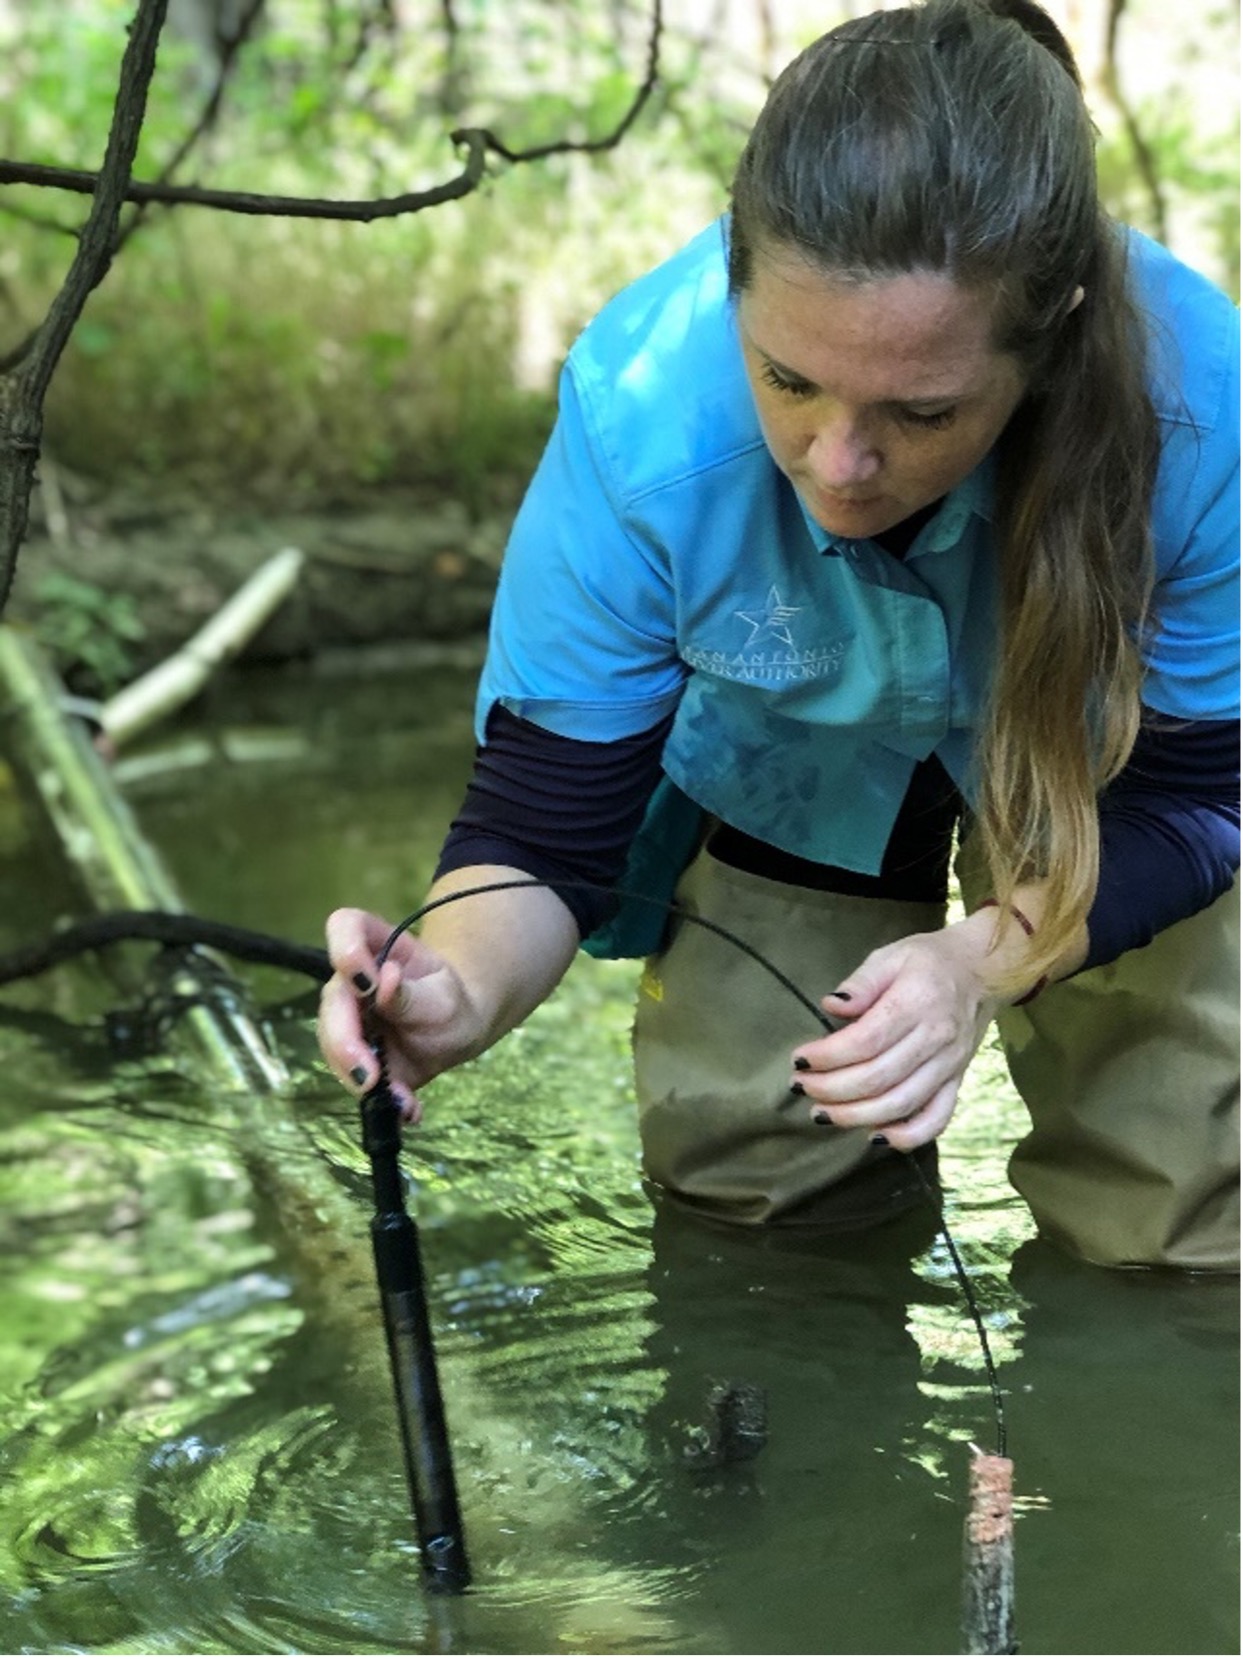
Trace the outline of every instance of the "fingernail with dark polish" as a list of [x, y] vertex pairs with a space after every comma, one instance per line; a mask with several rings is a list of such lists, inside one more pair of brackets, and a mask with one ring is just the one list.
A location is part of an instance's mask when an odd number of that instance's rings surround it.
[[364, 973], [360, 971], [353, 976], [353, 983], [360, 992], [368, 993], [374, 988], [371, 979]]
[[350, 1070], [350, 1076], [354, 1083], [360, 1087], [366, 1082], [368, 1074], [366, 1068], [359, 1064]]
[[890, 1144], [886, 1136], [879, 1133], [877, 1133], [870, 1136], [870, 1144], [876, 1146], [887, 1146]]
[[812, 1113], [812, 1122], [821, 1126], [831, 1126], [833, 1121], [829, 1112], [825, 1110], [818, 1110]]
[[794, 1070], [802, 1071], [806, 1071], [812, 1068], [809, 1060], [802, 1056], [798, 1056], [793, 1061]]
[[799, 1081], [795, 1080], [790, 1086], [790, 1092], [797, 1095], [802, 1095], [806, 1092], [803, 1084]]
[[851, 993], [843, 990], [837, 990], [829, 994], [835, 999], [849, 1002], [853, 999]]

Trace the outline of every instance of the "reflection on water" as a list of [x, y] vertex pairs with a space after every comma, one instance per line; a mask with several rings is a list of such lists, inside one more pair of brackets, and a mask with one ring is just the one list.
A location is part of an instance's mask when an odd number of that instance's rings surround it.
[[[101, 977], [86, 965], [4, 992], [0, 1032], [0, 1202], [7, 1267], [0, 1296], [0, 1638], [9, 1652], [954, 1653], [968, 1441], [989, 1443], [992, 1405], [948, 1257], [924, 1215], [858, 1238], [716, 1230], [651, 1201], [639, 1182], [626, 1050], [632, 967], [581, 962], [556, 1000], [483, 1060], [428, 1090], [428, 1122], [407, 1143], [475, 1584], [464, 1599], [425, 1598], [418, 1573], [370, 1268], [368, 1178], [352, 1106], [316, 1065], [303, 986], [253, 973], [299, 1082], [289, 1100], [251, 1102], [203, 1093], [167, 1061], [117, 1061], [103, 1029]], [[1041, 1245], [1004, 1180], [1004, 1155], [1022, 1120], [994, 1056], [983, 1056], [943, 1154], [956, 1236], [969, 1264], [1001, 1373], [1018, 1494], [1018, 1629], [1027, 1653], [1234, 1653], [1237, 1634], [1237, 1306], [1232, 1285], [1085, 1269]], [[468, 686], [454, 677], [352, 693], [285, 675], [263, 679], [193, 723], [196, 741], [220, 729], [305, 733], [305, 742], [232, 747], [267, 759], [135, 774], [130, 795], [196, 908], [311, 942], [328, 907], [357, 899], [394, 914], [417, 902], [469, 758]], [[13, 897], [0, 945], [31, 937], [73, 903], [0, 805], [0, 860]], [[733, 1384], [764, 1393], [767, 1443], [752, 1460], [706, 1459], [714, 1391]]]

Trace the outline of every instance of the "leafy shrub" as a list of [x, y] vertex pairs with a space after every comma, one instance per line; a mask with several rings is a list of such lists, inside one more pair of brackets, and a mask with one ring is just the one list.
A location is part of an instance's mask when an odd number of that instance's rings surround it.
[[34, 595], [38, 608], [40, 641], [65, 671], [74, 689], [105, 699], [134, 677], [135, 656], [131, 648], [146, 636], [132, 599], [62, 571], [49, 571], [38, 580]]

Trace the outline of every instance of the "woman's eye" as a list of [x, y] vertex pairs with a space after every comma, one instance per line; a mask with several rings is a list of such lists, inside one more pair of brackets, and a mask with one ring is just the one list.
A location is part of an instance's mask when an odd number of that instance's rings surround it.
[[899, 411], [899, 418], [907, 424], [926, 430], [933, 430], [947, 426], [955, 419], [956, 411], [953, 407], [945, 410], [929, 413], [906, 409]]
[[763, 368], [762, 378], [767, 385], [780, 392], [796, 398], [805, 398], [814, 394], [815, 388], [810, 382], [785, 376], [778, 372], [773, 365], [769, 364]]

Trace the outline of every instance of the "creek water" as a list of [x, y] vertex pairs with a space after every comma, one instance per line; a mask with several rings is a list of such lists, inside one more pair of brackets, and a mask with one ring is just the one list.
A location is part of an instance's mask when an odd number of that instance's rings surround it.
[[[627, 1055], [635, 965], [579, 962], [555, 998], [481, 1061], [435, 1083], [406, 1146], [475, 1584], [463, 1598], [427, 1597], [420, 1579], [369, 1262], [369, 1188], [353, 1105], [316, 1060], [307, 987], [270, 969], [242, 969], [296, 1078], [286, 1097], [250, 1100], [206, 1088], [152, 1043], [153, 1009], [117, 1018], [99, 965], [88, 960], [0, 991], [0, 1213], [6, 1258], [0, 1298], [0, 1643], [8, 1653], [956, 1653], [968, 1442], [991, 1446], [992, 1408], [977, 1344], [944, 1248], [926, 1215], [863, 1236], [715, 1231], [654, 1201], [640, 1181]], [[1087, 1268], [1044, 1244], [1005, 1179], [1005, 1156], [1025, 1121], [995, 1053], [983, 1052], [942, 1150], [949, 1218], [979, 1297], [1000, 1372], [1016, 1479], [1017, 1632], [1025, 1653], [1238, 1653], [1238, 1303], [1233, 1283]], [[395, 917], [418, 904], [471, 759], [469, 670], [427, 667], [355, 681], [297, 669], [240, 675], [118, 767], [139, 818], [197, 912], [314, 944], [330, 907], [358, 902]], [[0, 797], [1, 949], [25, 942], [81, 906], [9, 797]], [[739, 1382], [767, 1391], [767, 1445], [754, 1460], [719, 1465], [703, 1455], [715, 1386]]]

